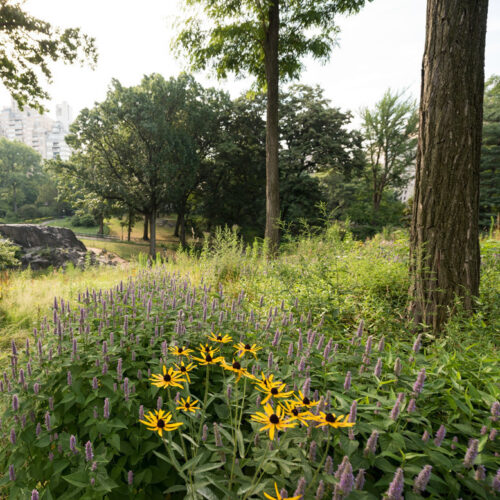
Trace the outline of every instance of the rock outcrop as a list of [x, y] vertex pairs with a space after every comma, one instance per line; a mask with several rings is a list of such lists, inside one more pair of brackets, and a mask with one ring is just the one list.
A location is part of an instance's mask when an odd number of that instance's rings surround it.
[[0, 224], [0, 237], [7, 239], [19, 247], [19, 258], [24, 269], [29, 266], [34, 270], [46, 269], [51, 266], [56, 267], [64, 267], [69, 262], [76, 266], [83, 266], [87, 258], [95, 262], [94, 254], [88, 253], [84, 244], [76, 238], [75, 234], [70, 229], [40, 225], [24, 224]]

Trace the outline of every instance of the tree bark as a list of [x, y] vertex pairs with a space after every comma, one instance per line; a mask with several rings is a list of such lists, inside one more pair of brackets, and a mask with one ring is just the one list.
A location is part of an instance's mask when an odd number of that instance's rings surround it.
[[279, 150], [278, 106], [279, 100], [279, 68], [278, 53], [279, 31], [279, 0], [275, 0], [270, 7], [268, 17], [269, 23], [264, 44], [266, 81], [267, 85], [267, 107], [266, 130], [266, 219], [265, 236], [272, 252], [276, 252], [279, 242], [279, 229], [278, 225], [280, 205], [279, 198], [279, 162], [278, 158]]
[[488, 0], [428, 0], [427, 7], [426, 39], [422, 68], [419, 135], [410, 246], [411, 303], [409, 310], [415, 322], [424, 324], [439, 332], [453, 310], [457, 296], [465, 309], [471, 311], [479, 291], [480, 261], [478, 216], [479, 212], [479, 172], [482, 128], [485, 40]]
[[151, 210], [150, 219], [150, 255], [153, 260], [156, 256], [156, 215], [157, 217], [156, 209]]
[[181, 219], [182, 216], [180, 212], [178, 212], [177, 215], [176, 223], [174, 231], [174, 237], [179, 237], [179, 231]]
[[148, 231], [149, 215], [146, 214], [144, 217], [144, 221], [143, 238], [141, 238], [145, 241], [148, 241], [149, 239], [148, 235]]
[[179, 236], [180, 242], [183, 247], [186, 247], [186, 243], [185, 222], [185, 214], [183, 210], [179, 215], [180, 219], [179, 220]]
[[98, 218], [99, 226], [97, 235], [104, 235], [104, 217], [101, 215], [99, 215]]
[[133, 223], [132, 224], [133, 216], [133, 215], [131, 211], [129, 211], [128, 216], [127, 238], [127, 241], [130, 242], [131, 240], [131, 234]]

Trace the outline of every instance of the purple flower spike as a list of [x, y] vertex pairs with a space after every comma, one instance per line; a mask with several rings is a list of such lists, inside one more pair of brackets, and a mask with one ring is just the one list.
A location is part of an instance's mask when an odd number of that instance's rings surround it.
[[497, 428], [496, 430], [495, 428], [491, 430], [489, 434], [489, 439], [490, 441], [494, 441], [496, 437], [497, 433]]
[[310, 377], [307, 377], [303, 385], [302, 391], [305, 397], [309, 397], [310, 393], [310, 389], [311, 379]]
[[9, 465], [9, 477], [10, 481], [15, 481], [16, 477], [15, 474], [15, 470], [13, 465]]
[[366, 447], [365, 447], [364, 451], [364, 455], [365, 457], [371, 454], [375, 454], [376, 452], [378, 438], [379, 434], [378, 431], [374, 430], [371, 434], [367, 441]]
[[35, 489], [33, 490], [32, 491], [31, 496], [31, 500], [39, 500], [39, 494], [37, 490]]
[[303, 496], [305, 492], [306, 485], [306, 481], [304, 477], [301, 477], [298, 482], [297, 485], [297, 487], [295, 491], [294, 496]]
[[110, 415], [110, 403], [109, 398], [105, 398], [104, 405], [103, 413], [103, 417], [106, 419], [109, 419]]
[[70, 450], [75, 454], [79, 453], [76, 447], [76, 437], [73, 435], [71, 435], [70, 438]]
[[408, 413], [412, 413], [416, 411], [416, 400], [413, 398], [411, 398], [407, 408]]
[[492, 404], [491, 409], [491, 413], [492, 417], [490, 418], [494, 421], [497, 421], [500, 416], [500, 402], [496, 401]]
[[421, 346], [421, 342], [422, 336], [423, 335], [419, 334], [416, 339], [413, 345], [412, 351], [416, 354], [419, 352]]
[[500, 492], [500, 469], [498, 469], [496, 474], [492, 481], [492, 489], [496, 492]]
[[10, 432], [10, 441], [12, 445], [16, 444], [16, 433], [14, 428], [12, 428]]
[[383, 352], [385, 347], [385, 338], [386, 337], [382, 336], [379, 342], [378, 347], [378, 352]]
[[325, 462], [324, 470], [326, 474], [331, 475], [333, 474], [333, 460], [331, 456], [329, 454]]
[[350, 410], [348, 422], [353, 423], [355, 423], [357, 414], [357, 402], [355, 399], [352, 403]]
[[19, 409], [19, 400], [17, 394], [14, 394], [12, 398], [12, 408], [14, 412], [17, 412]]
[[98, 388], [98, 381], [97, 377], [93, 377], [92, 384], [92, 388], [93, 390], [97, 390]]
[[413, 391], [415, 395], [419, 395], [422, 391], [426, 375], [425, 367], [421, 369], [413, 386]]
[[444, 425], [441, 425], [438, 430], [435, 437], [434, 442], [434, 443], [437, 447], [441, 446], [442, 442], [443, 441], [446, 434], [446, 429]]
[[398, 468], [394, 476], [393, 480], [390, 484], [386, 495], [387, 500], [402, 500], [403, 498], [402, 494], [404, 487], [404, 474], [402, 468]]
[[344, 383], [344, 390], [346, 391], [350, 389], [351, 385], [351, 373], [349, 370], [346, 374], [345, 380]]
[[428, 442], [430, 438], [430, 435], [426, 429], [423, 434], [421, 439], [423, 440], [421, 441]]
[[413, 488], [414, 493], [421, 493], [425, 491], [431, 475], [432, 467], [431, 465], [425, 465], [419, 474], [415, 478]]
[[316, 441], [312, 441], [310, 445], [309, 452], [309, 460], [313, 463], [316, 459], [317, 444]]
[[320, 480], [318, 486], [315, 497], [315, 500], [319, 500], [323, 499], [325, 491], [325, 485], [323, 480]]
[[40, 422], [38, 422], [36, 426], [36, 428], [35, 432], [37, 437], [41, 434], [41, 430], [42, 430]]
[[293, 343], [290, 343], [289, 346], [288, 350], [287, 357], [290, 358], [293, 356]]
[[382, 358], [378, 358], [374, 371], [374, 373], [375, 377], [380, 378], [382, 370]]
[[340, 478], [339, 485], [343, 495], [347, 496], [353, 489], [354, 485], [354, 477], [352, 471], [352, 466], [348, 460], [345, 465]]
[[359, 491], [363, 489], [365, 481], [365, 471], [362, 467], [358, 472], [356, 476], [354, 484], [354, 488]]
[[469, 443], [469, 446], [466, 452], [464, 459], [464, 466], [467, 468], [471, 468], [473, 465], [478, 453], [478, 449], [479, 441], [476, 439], [471, 439]]
[[398, 358], [395, 360], [394, 371], [395, 375], [398, 376], [399, 376], [402, 370], [402, 366], [400, 358]]
[[127, 481], [129, 486], [133, 485], [133, 471], [131, 470], [129, 470], [127, 476]]
[[399, 416], [400, 412], [400, 407], [401, 403], [399, 399], [398, 397], [392, 409], [390, 414], [390, 418], [393, 420], [397, 420]]
[[67, 385], [70, 386], [72, 385], [72, 376], [71, 371], [68, 371], [67, 374]]
[[92, 443], [89, 441], [88, 440], [85, 446], [85, 457], [87, 462], [91, 462], [93, 460], [94, 456], [93, 452]]
[[458, 437], [456, 436], [455, 435], [452, 439], [452, 441], [451, 446], [450, 446], [452, 450], [455, 450], [456, 449], [456, 445], [458, 442]]
[[208, 437], [208, 427], [205, 423], [203, 426], [202, 435], [202, 441], [205, 443]]
[[485, 465], [479, 465], [476, 470], [475, 473], [475, 480], [478, 481], [484, 481], [486, 478], [486, 470], [484, 466]]
[[51, 430], [51, 422], [50, 413], [48, 412], [46, 412], [45, 417], [45, 426], [48, 432], [52, 431]]

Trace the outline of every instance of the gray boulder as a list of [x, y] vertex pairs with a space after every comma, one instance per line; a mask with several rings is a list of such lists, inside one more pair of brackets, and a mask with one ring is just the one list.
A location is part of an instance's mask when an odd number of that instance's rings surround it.
[[19, 247], [20, 251], [19, 259], [23, 268], [30, 266], [33, 270], [45, 269], [51, 266], [56, 267], [64, 267], [69, 262], [76, 266], [83, 266], [87, 257], [93, 264], [96, 257], [91, 253], [87, 256], [87, 250], [84, 244], [78, 240], [71, 229], [39, 225], [23, 224], [0, 224], [0, 238], [4, 238], [9, 240]]

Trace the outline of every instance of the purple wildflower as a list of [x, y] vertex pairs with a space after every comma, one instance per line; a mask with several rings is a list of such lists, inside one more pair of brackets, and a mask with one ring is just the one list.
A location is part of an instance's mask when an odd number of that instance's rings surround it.
[[117, 377], [118, 381], [121, 381], [122, 379], [122, 358], [119, 358], [117, 364]]
[[425, 465], [418, 475], [414, 478], [413, 491], [416, 493], [421, 493], [425, 491], [431, 475], [432, 467], [431, 465]]
[[73, 435], [71, 435], [70, 438], [70, 450], [75, 454], [79, 453], [76, 447], [76, 437]]
[[367, 355], [368, 356], [371, 352], [373, 338], [371, 334], [367, 339], [366, 341], [365, 350], [365, 355]]
[[36, 395], [38, 395], [40, 390], [40, 385], [39, 383], [35, 383], [33, 387], [33, 390]]
[[92, 388], [93, 390], [97, 390], [98, 388], [98, 381], [97, 377], [93, 377], [92, 382]]
[[72, 376], [71, 371], [68, 371], [67, 374], [67, 385], [70, 386], [72, 385]]
[[92, 445], [91, 441], [87, 441], [86, 445], [85, 446], [85, 457], [87, 462], [91, 462], [92, 461], [94, 457]]
[[342, 472], [339, 483], [339, 486], [343, 494], [343, 495], [347, 496], [352, 490], [354, 486], [354, 478], [351, 463], [347, 460]]
[[271, 370], [273, 366], [273, 353], [274, 352], [270, 351], [268, 357], [268, 369]]
[[478, 481], [484, 481], [486, 477], [486, 470], [484, 466], [485, 465], [479, 465], [476, 470], [475, 473], [475, 480]]
[[12, 398], [12, 408], [14, 412], [17, 412], [19, 409], [19, 400], [17, 394], [14, 394]]
[[215, 444], [217, 447], [221, 447], [223, 446], [222, 439], [221, 435], [220, 430], [217, 423], [215, 422], [214, 421], [213, 428], [214, 432]]
[[393, 480], [390, 484], [387, 493], [387, 500], [402, 500], [403, 498], [402, 494], [404, 487], [404, 474], [402, 468], [398, 468], [394, 476]]
[[423, 434], [421, 439], [423, 440], [421, 441], [428, 442], [430, 438], [430, 435], [426, 429]]
[[31, 500], [39, 500], [39, 494], [37, 490], [35, 489], [33, 490], [32, 491], [31, 496]]
[[123, 385], [123, 389], [125, 400], [128, 401], [130, 393], [129, 382], [129, 381], [128, 377], [125, 377]]
[[110, 402], [109, 398], [105, 398], [104, 403], [103, 413], [103, 417], [106, 419], [109, 419], [110, 415]]
[[133, 471], [131, 470], [129, 470], [127, 476], [127, 481], [129, 486], [133, 485], [133, 476], [134, 478]]
[[318, 486], [315, 497], [315, 500], [319, 500], [323, 499], [325, 491], [325, 485], [323, 480], [320, 480]]
[[400, 358], [398, 357], [395, 361], [394, 368], [394, 372], [396, 376], [399, 376], [402, 370], [402, 366]]
[[376, 453], [377, 443], [379, 435], [378, 431], [374, 430], [371, 434], [367, 441], [366, 446], [364, 450], [364, 455], [365, 457], [371, 454], [375, 454]]
[[36, 428], [35, 432], [37, 437], [41, 434], [41, 425], [39, 421], [36, 426]]
[[456, 436], [455, 435], [452, 439], [452, 441], [451, 446], [450, 446], [452, 450], [455, 450], [456, 449], [456, 445], [458, 442], [458, 437]]
[[419, 395], [422, 391], [426, 375], [425, 367], [421, 369], [413, 386], [413, 391], [415, 395]]
[[348, 371], [346, 374], [345, 380], [344, 383], [344, 390], [346, 391], [350, 389], [351, 385], [351, 371]]
[[10, 435], [10, 441], [12, 445], [16, 444], [16, 433], [14, 428], [11, 428]]
[[489, 434], [489, 439], [490, 441], [494, 441], [496, 437], [497, 433], [497, 428], [496, 430], [495, 428], [491, 430]]
[[496, 492], [500, 492], [500, 469], [498, 469], [496, 474], [492, 481], [492, 485], [491, 483], [492, 489]]
[[419, 351], [421, 346], [421, 342], [422, 336], [423, 335], [419, 334], [416, 339], [413, 345], [412, 350], [416, 355]]
[[412, 413], [416, 411], [416, 401], [413, 397], [412, 399], [410, 399], [407, 409], [408, 413]]
[[287, 356], [289, 358], [293, 356], [293, 345], [292, 341], [289, 345]]
[[310, 393], [310, 389], [311, 379], [310, 377], [307, 377], [303, 385], [302, 391], [305, 397], [309, 397]]
[[298, 482], [297, 485], [297, 487], [295, 491], [294, 496], [302, 496], [305, 494], [306, 482], [305, 477], [301, 477]]
[[331, 475], [333, 474], [333, 460], [331, 456], [329, 454], [326, 459], [324, 469], [326, 474]]
[[364, 320], [362, 319], [359, 324], [356, 334], [356, 337], [360, 338], [362, 336], [363, 332], [364, 324]]
[[491, 412], [492, 417], [491, 418], [492, 421], [497, 421], [500, 416], [500, 402], [496, 401], [492, 404], [490, 412]]
[[340, 480], [341, 477], [345, 467], [348, 462], [349, 464], [349, 460], [347, 456], [344, 456], [342, 462], [339, 464], [334, 476], [336, 479]]
[[163, 399], [160, 395], [157, 400], [157, 410], [160, 410], [162, 408], [163, 404]]
[[378, 352], [383, 352], [385, 347], [385, 336], [382, 336], [379, 342], [378, 347]]
[[393, 420], [397, 420], [397, 419], [399, 416], [400, 412], [400, 408], [401, 402], [399, 398], [395, 401], [395, 403], [390, 414], [390, 418]]
[[51, 421], [50, 414], [51, 413], [47, 412], [45, 414], [45, 426], [48, 432], [52, 431], [51, 430]]
[[353, 423], [356, 421], [357, 411], [357, 402], [358, 401], [354, 400], [351, 405], [350, 410], [348, 422]]
[[443, 441], [446, 434], [446, 429], [444, 425], [441, 425], [436, 433], [435, 440], [434, 438], [434, 443], [437, 447], [441, 446], [442, 442]]
[[205, 442], [207, 440], [208, 436], [208, 427], [205, 423], [203, 426], [202, 435], [202, 441]]
[[464, 466], [467, 468], [471, 468], [473, 465], [478, 453], [478, 449], [479, 441], [476, 439], [471, 439], [469, 443], [469, 446], [466, 452], [464, 459]]
[[316, 459], [317, 444], [316, 441], [313, 440], [310, 445], [309, 452], [309, 460], [313, 463]]
[[9, 477], [10, 481], [15, 481], [15, 479], [16, 479], [14, 466], [12, 465], [13, 464], [9, 465]]
[[363, 489], [365, 481], [365, 469], [361, 468], [358, 472], [355, 478], [354, 487], [355, 489], [359, 491]]
[[378, 358], [374, 371], [374, 373], [375, 377], [380, 378], [382, 370], [382, 358]]

